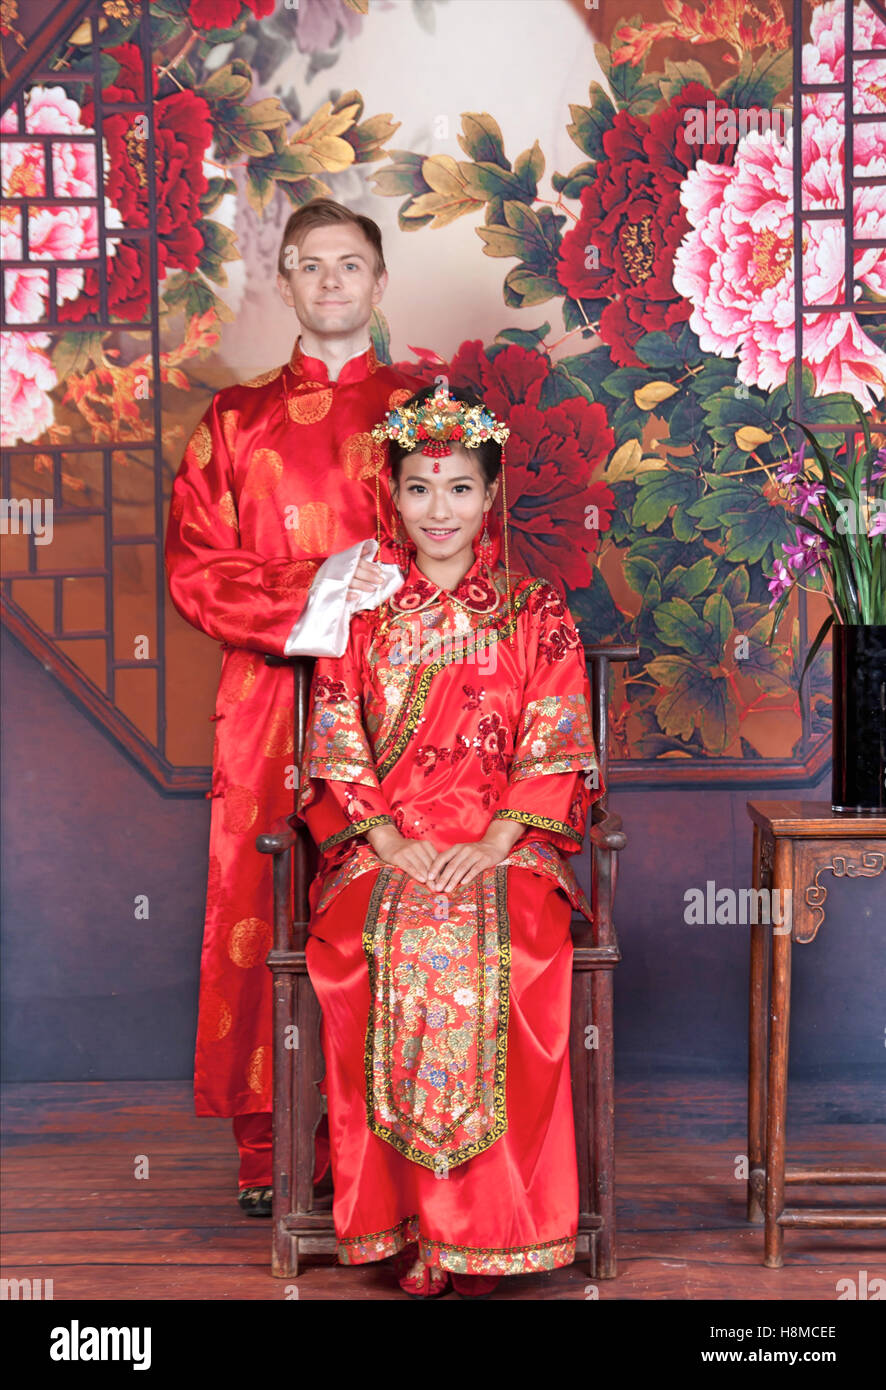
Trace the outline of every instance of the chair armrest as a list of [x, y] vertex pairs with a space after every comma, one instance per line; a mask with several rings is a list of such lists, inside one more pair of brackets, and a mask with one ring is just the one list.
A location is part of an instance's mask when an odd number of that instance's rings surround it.
[[292, 816], [276, 821], [271, 831], [258, 835], [256, 839], [256, 847], [259, 852], [270, 854], [279, 854], [293, 847], [297, 841], [297, 836], [291, 824]]
[[626, 847], [627, 839], [623, 830], [621, 817], [612, 812], [605, 811], [598, 821], [592, 822], [589, 832], [591, 843], [599, 848], [608, 850], [619, 851]]

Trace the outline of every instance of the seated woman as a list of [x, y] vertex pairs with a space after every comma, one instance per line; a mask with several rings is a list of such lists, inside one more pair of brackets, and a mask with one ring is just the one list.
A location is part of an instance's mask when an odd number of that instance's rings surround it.
[[344, 1265], [378, 1261], [404, 1250], [398, 1269], [403, 1289], [434, 1297], [452, 1285], [465, 1296], [484, 1295], [502, 1275], [547, 1270], [573, 1262], [579, 1206], [569, 1062], [573, 907], [590, 919], [590, 908], [567, 860], [582, 844], [588, 807], [603, 791], [594, 748], [584, 653], [571, 616], [551, 584], [502, 568], [486, 520], [499, 488], [506, 428], [473, 395], [427, 390], [389, 414], [373, 435], [391, 440], [391, 493], [406, 534], [397, 540], [406, 582], [375, 611], [354, 613], [344, 656], [317, 661], [298, 806], [323, 855], [313, 887], [307, 968], [321, 1006], [338, 1258]]

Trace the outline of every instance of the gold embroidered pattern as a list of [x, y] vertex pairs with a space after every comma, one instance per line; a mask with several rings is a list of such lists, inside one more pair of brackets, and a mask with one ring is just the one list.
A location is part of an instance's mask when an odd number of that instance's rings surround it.
[[282, 373], [282, 366], [278, 366], [263, 373], [249, 380], [240, 383], [243, 387], [252, 388], [257, 388], [276, 380]]
[[498, 818], [522, 822], [528, 825], [544, 829], [561, 834], [573, 840], [580, 845], [583, 838], [571, 827], [555, 819], [513, 809], [500, 809], [493, 813], [493, 818]]
[[378, 815], [356, 822], [345, 829], [334, 834], [321, 842], [319, 848], [323, 854], [336, 845], [356, 836], [363, 835], [370, 829], [382, 824], [393, 824], [393, 818], [388, 815]]
[[420, 1256], [425, 1262], [454, 1273], [475, 1274], [513, 1274], [539, 1272], [574, 1263], [576, 1239], [574, 1234], [535, 1244], [511, 1247], [476, 1247], [438, 1241], [421, 1235], [419, 1215], [410, 1215], [392, 1228], [355, 1237], [340, 1237], [337, 1241], [337, 1253], [340, 1264], [354, 1265], [384, 1260], [417, 1240]]
[[[404, 700], [400, 712], [402, 730], [387, 757], [380, 758], [384, 748], [393, 739], [397, 729], [396, 724], [386, 739], [381, 740], [375, 749], [379, 782], [389, 773], [405, 749], [421, 717], [434, 676], [448, 665], [453, 664], [454, 658], [444, 658], [426, 668], [420, 675], [416, 671], [412, 681], [417, 681], [417, 689], [413, 699], [408, 695]], [[495, 641], [505, 640], [515, 629], [518, 616], [531, 594], [543, 585], [545, 581], [537, 579], [528, 583], [513, 599], [513, 613], [508, 621], [488, 630], [483, 637], [476, 641], [474, 651], [483, 651]]]
[[185, 452], [186, 459], [192, 463], [196, 463], [201, 470], [207, 466], [212, 456], [212, 436], [209, 428], [205, 421], [201, 421], [192, 434]]
[[[402, 871], [385, 865], [373, 888], [363, 934], [363, 946], [369, 970], [371, 1001], [364, 1056], [368, 1128], [411, 1161], [433, 1170], [455, 1168], [490, 1147], [507, 1129], [506, 1070], [511, 961], [506, 874], [501, 866], [483, 873], [473, 884], [448, 894], [445, 920], [430, 911], [431, 890]], [[460, 961], [455, 990], [446, 974], [463, 941], [476, 957]], [[477, 1060], [472, 1096], [458, 1080], [461, 1071], [470, 1076], [468, 1058], [473, 1049]], [[441, 931], [439, 945], [433, 935], [436, 927]]]

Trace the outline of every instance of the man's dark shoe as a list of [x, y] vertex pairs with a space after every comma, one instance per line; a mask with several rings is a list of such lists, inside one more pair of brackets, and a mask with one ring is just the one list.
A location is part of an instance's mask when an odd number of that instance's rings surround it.
[[238, 1203], [242, 1210], [248, 1215], [256, 1217], [270, 1217], [272, 1213], [272, 1188], [269, 1186], [247, 1187], [240, 1191], [238, 1197]]

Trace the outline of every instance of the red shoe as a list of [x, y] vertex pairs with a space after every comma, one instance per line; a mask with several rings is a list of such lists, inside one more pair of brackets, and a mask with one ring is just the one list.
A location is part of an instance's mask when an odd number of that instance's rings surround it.
[[[405, 1261], [406, 1270], [398, 1280], [400, 1286], [409, 1296], [419, 1298], [437, 1298], [448, 1292], [449, 1286], [449, 1277], [448, 1272], [437, 1267], [428, 1265], [416, 1256], [411, 1262]], [[411, 1252], [416, 1248], [406, 1247]]]
[[501, 1276], [471, 1275], [458, 1274], [452, 1273], [451, 1278], [452, 1286], [460, 1297], [473, 1299], [489, 1297], [499, 1282]]

